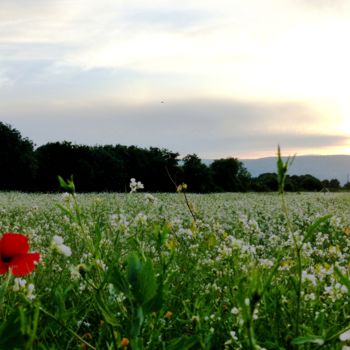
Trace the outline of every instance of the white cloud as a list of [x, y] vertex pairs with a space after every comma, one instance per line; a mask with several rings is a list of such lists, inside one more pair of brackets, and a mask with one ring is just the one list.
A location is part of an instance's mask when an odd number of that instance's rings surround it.
[[9, 78], [8, 73], [6, 70], [7, 69], [1, 69], [0, 67], [0, 89], [3, 88], [10, 87], [13, 83], [13, 81]]
[[[0, 85], [4, 99], [1, 103], [3, 115], [18, 116], [20, 111], [28, 120], [38, 113], [46, 113], [54, 124], [59, 112], [65, 116], [79, 114], [79, 123], [87, 119], [93, 129], [85, 128], [86, 140], [95, 138], [98, 130], [110, 136], [109, 124], [114, 125], [113, 117], [106, 117], [106, 128], [96, 126], [99, 122], [98, 117], [113, 110], [110, 106], [120, 106], [116, 109], [128, 116], [119, 136], [135, 144], [153, 139], [154, 130], [161, 130], [160, 143], [173, 137], [174, 142], [182, 142], [182, 130], [174, 120], [178, 120], [199, 137], [198, 142], [204, 148], [204, 133], [221, 144], [215, 133], [224, 139], [232, 137], [231, 129], [238, 128], [242, 135], [261, 134], [260, 129], [272, 134], [321, 133], [327, 128], [327, 135], [342, 135], [345, 130], [350, 131], [347, 120], [350, 110], [348, 91], [350, 51], [347, 42], [350, 32], [350, 3], [345, 1], [281, 0], [248, 0], [243, 2], [238, 0], [189, 0], [184, 3], [172, 0], [134, 1], [96, 0], [3, 0], [0, 16]], [[159, 111], [149, 107], [165, 99], [162, 120]], [[136, 123], [143, 125], [142, 131], [135, 132]], [[178, 101], [191, 100], [192, 106]], [[236, 118], [229, 118], [233, 111], [238, 113]], [[249, 131], [243, 124], [249, 120]], [[205, 140], [214, 149], [216, 144]], [[211, 104], [213, 100], [226, 103]], [[121, 102], [129, 107], [121, 108]]]

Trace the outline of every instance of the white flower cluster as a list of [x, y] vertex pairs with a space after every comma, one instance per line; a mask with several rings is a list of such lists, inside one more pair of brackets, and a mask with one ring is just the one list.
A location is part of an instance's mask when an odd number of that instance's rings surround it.
[[[347, 330], [341, 334], [340, 335], [339, 337], [340, 341], [344, 342], [350, 340], [350, 331], [349, 329]], [[345, 349], [349, 348], [345, 346], [342, 348], [344, 349], [344, 347], [347, 348]]]
[[53, 238], [51, 246], [53, 250], [67, 257], [70, 257], [72, 254], [71, 248], [66, 245], [63, 243], [64, 241], [62, 237], [60, 236], [55, 235]]
[[157, 198], [152, 195], [148, 193], [146, 193], [144, 199], [145, 197], [146, 202], [149, 203], [155, 203], [157, 202]]
[[130, 193], [136, 192], [137, 190], [145, 188], [144, 187], [144, 186], [140, 181], [136, 182], [135, 178], [131, 178], [130, 181]]
[[345, 294], [346, 295], [348, 292], [348, 291], [347, 287], [338, 282], [335, 283], [335, 284], [327, 286], [324, 287], [324, 294], [329, 296], [328, 297], [332, 300], [330, 301], [334, 302], [337, 300], [341, 300]]
[[34, 284], [31, 283], [27, 285], [27, 281], [25, 279], [19, 278], [15, 278], [14, 281], [13, 291], [21, 291], [25, 292], [28, 299], [31, 300], [35, 299], [34, 291], [35, 287]]
[[126, 214], [122, 213], [118, 214], [113, 214], [110, 216], [110, 220], [112, 227], [122, 229], [120, 230], [127, 231], [130, 223]]

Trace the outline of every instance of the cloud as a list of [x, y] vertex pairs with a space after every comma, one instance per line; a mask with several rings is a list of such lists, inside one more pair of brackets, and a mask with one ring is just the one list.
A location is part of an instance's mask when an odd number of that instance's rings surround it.
[[336, 10], [337, 12], [343, 10], [349, 6], [349, 2], [346, 0], [299, 0], [300, 3], [307, 6], [311, 8], [322, 10]]
[[8, 71], [4, 69], [0, 69], [0, 89], [8, 87], [12, 85], [13, 84], [13, 80], [9, 77]]
[[186, 31], [195, 29], [199, 26], [211, 21], [212, 14], [200, 8], [193, 8], [175, 7], [177, 6], [158, 8], [160, 7], [146, 6], [148, 7], [136, 8], [138, 9], [132, 8], [126, 9], [123, 15], [123, 22], [127, 23], [131, 27], [133, 27], [151, 30], [157, 29], [158, 30], [171, 30]]
[[347, 142], [347, 138], [341, 135], [321, 133], [308, 127], [316, 122], [317, 118], [309, 107], [301, 104], [284, 103], [272, 104], [251, 101], [251, 102], [212, 100], [162, 101], [158, 100], [153, 103], [134, 105], [127, 104], [95, 106], [89, 104], [73, 106], [57, 105], [53, 107], [32, 106], [28, 111], [24, 106], [21, 110], [2, 112], [7, 121], [39, 145], [49, 141], [66, 140], [82, 144], [118, 144], [164, 147], [183, 154], [196, 153], [205, 158], [219, 157], [233, 155], [243, 157], [255, 153], [273, 154], [278, 143], [289, 149], [308, 149], [341, 146]]
[[350, 50], [346, 44], [350, 33], [348, 11], [343, 11], [343, 19], [335, 10], [350, 3], [343, 1], [289, 0], [273, 1], [247, 0], [243, 5], [237, 1], [189, 0], [185, 3], [171, 0], [136, 1], [94, 0], [32, 0], [3, 0], [0, 16], [0, 85], [2, 97], [0, 104], [0, 116], [20, 129], [39, 144], [52, 140], [66, 139], [80, 143], [118, 143], [168, 147], [182, 153], [195, 152], [202, 155], [219, 154], [274, 150], [277, 142], [288, 143], [289, 147], [337, 147], [346, 142], [335, 128], [339, 119], [348, 117], [350, 110], [348, 92]]
[[[2, 3], [3, 16], [0, 25], [0, 51], [2, 64], [6, 69], [14, 62], [45, 62], [53, 68], [43, 67], [43, 74], [47, 74], [47, 80], [57, 78], [57, 67], [68, 72], [83, 70], [107, 69], [111, 72], [120, 70], [138, 72], [142, 83], [142, 75], [164, 76], [161, 86], [166, 79], [171, 80], [188, 77], [184, 85], [199, 94], [241, 97], [245, 95], [270, 97], [276, 94], [285, 99], [289, 94], [300, 98], [338, 94], [337, 88], [349, 62], [349, 52], [344, 49], [350, 29], [348, 22], [324, 23], [321, 16], [313, 16], [288, 0], [279, 2], [248, 0], [243, 7], [236, 2], [222, 0], [219, 7], [215, 1], [188, 1], [186, 5], [166, 0], [152, 2], [151, 7], [147, 1], [117, 2], [112, 0], [38, 1], [25, 2], [17, 0]], [[164, 90], [160, 85], [159, 91]]]

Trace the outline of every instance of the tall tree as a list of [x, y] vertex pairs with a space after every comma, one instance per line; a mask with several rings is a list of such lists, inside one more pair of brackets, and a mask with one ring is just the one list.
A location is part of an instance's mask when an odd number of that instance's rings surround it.
[[57, 178], [58, 175], [62, 176], [64, 179], [68, 178], [72, 175], [74, 175], [76, 181], [76, 174], [74, 174], [73, 167], [74, 160], [73, 151], [73, 145], [69, 142], [56, 142], [52, 143], [48, 143], [36, 149], [36, 154], [38, 165], [37, 177], [36, 179], [38, 188], [42, 191], [55, 191], [59, 190], [59, 186]]
[[248, 190], [250, 185], [251, 177], [249, 173], [243, 165], [238, 159], [231, 157], [230, 158], [215, 160], [210, 166], [212, 173], [214, 183], [217, 191], [229, 192], [244, 191]]
[[278, 183], [277, 174], [275, 173], [265, 173], [261, 174], [257, 177], [253, 179], [253, 190], [259, 192], [264, 192], [277, 191], [278, 189]]
[[34, 189], [34, 179], [36, 166], [33, 143], [28, 139], [22, 137], [19, 131], [11, 127], [10, 125], [0, 122], [0, 170], [1, 168], [0, 177], [0, 190], [18, 190], [25, 191]]
[[309, 174], [304, 174], [306, 175], [300, 175], [299, 177], [299, 181], [300, 187], [302, 191], [320, 191], [323, 187], [321, 181], [315, 177]]
[[193, 192], [202, 193], [209, 192], [213, 189], [213, 185], [212, 180], [210, 169], [206, 166], [196, 154], [188, 154], [183, 160], [183, 166], [182, 164], [183, 174], [183, 180], [188, 186], [188, 191]]

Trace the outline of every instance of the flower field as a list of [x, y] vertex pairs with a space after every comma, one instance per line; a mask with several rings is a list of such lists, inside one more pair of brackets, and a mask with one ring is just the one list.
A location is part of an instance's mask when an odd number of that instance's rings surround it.
[[[0, 264], [0, 349], [243, 349], [350, 349], [350, 282], [348, 278], [350, 265], [350, 195], [345, 193], [333, 194], [211, 194], [203, 195], [126, 193], [122, 194], [36, 194], [0, 193]], [[22, 235], [8, 236], [4, 233], [18, 233]]]

